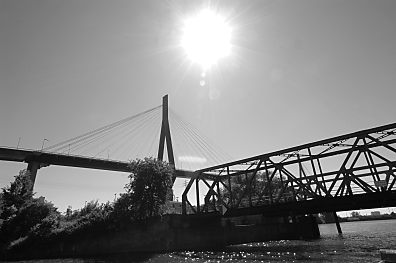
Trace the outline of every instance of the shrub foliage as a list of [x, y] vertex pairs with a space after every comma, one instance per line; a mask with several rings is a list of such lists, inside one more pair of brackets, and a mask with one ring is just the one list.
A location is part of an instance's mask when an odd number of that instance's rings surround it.
[[5, 246], [12, 241], [29, 235], [36, 232], [40, 231], [41, 234], [51, 232], [57, 225], [58, 218], [60, 214], [51, 202], [46, 201], [44, 197], [35, 198], [32, 189], [32, 185], [29, 174], [26, 170], [22, 170], [15, 178], [15, 181], [10, 184], [10, 186], [2, 189], [2, 202], [3, 206], [0, 216], [2, 223], [0, 227], [0, 245]]
[[26, 170], [22, 171], [9, 186], [2, 189], [0, 204], [2, 204], [0, 212], [0, 251], [5, 249], [17, 240], [27, 243], [33, 240], [48, 241], [60, 239], [75, 240], [87, 235], [97, 235], [104, 234], [109, 231], [119, 230], [123, 225], [147, 219], [151, 217], [162, 215], [166, 202], [172, 194], [172, 177], [175, 171], [168, 163], [152, 158], [146, 158], [142, 160], [138, 159], [130, 163], [131, 174], [129, 176], [130, 181], [125, 186], [126, 191], [113, 203], [100, 204], [96, 201], [88, 202], [82, 209], [72, 211], [70, 206], [64, 215], [60, 214], [51, 202], [46, 201], [43, 196], [35, 199], [29, 174]]

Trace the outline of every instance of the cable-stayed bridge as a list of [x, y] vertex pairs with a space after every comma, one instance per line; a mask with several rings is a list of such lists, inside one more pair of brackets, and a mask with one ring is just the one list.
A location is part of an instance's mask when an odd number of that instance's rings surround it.
[[[27, 163], [33, 183], [35, 180], [38, 169], [51, 165], [76, 167], [124, 172], [129, 172], [128, 163], [132, 159], [152, 156], [162, 160], [166, 154], [168, 162], [176, 166], [176, 177], [185, 178], [190, 178], [194, 175], [192, 171], [202, 167], [223, 162], [229, 157], [211, 144], [209, 139], [204, 136], [190, 124], [182, 119], [178, 114], [168, 108], [168, 97], [164, 96], [162, 105], [150, 109], [80, 135], [38, 150], [34, 150], [5, 147], [0, 147], [0, 160]], [[171, 134], [169, 121], [172, 125], [172, 137]]]

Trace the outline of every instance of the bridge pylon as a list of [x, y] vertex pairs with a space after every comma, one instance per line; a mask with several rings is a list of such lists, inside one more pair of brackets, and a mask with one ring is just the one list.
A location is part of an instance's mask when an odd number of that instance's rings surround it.
[[173, 149], [171, 137], [170, 127], [169, 123], [168, 112], [168, 95], [163, 96], [162, 113], [162, 122], [160, 136], [158, 155], [158, 160], [163, 160], [164, 155], [165, 141], [166, 141], [168, 160], [169, 163], [174, 166], [175, 165]]

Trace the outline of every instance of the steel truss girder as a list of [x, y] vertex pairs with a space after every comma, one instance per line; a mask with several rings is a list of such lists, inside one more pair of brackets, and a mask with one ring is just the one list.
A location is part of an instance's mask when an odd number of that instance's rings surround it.
[[[283, 204], [292, 205], [301, 205], [311, 200], [326, 200], [352, 197], [356, 198], [375, 193], [395, 192], [396, 186], [396, 123], [383, 126], [298, 146], [241, 160], [199, 170], [195, 172], [195, 176], [191, 179], [183, 194], [183, 213], [202, 213], [222, 210], [222, 214], [233, 213], [239, 209], [246, 211], [271, 211], [269, 207]], [[188, 197], [195, 182], [195, 201]], [[314, 209], [326, 211], [326, 207]]]

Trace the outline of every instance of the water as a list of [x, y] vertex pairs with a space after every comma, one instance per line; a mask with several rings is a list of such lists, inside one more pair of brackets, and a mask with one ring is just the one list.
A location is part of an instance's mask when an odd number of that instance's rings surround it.
[[256, 262], [310, 262], [314, 263], [319, 262], [380, 262], [379, 249], [396, 249], [396, 220], [384, 220], [380, 221], [349, 222], [341, 223], [341, 227], [343, 231], [343, 236], [338, 236], [335, 224], [319, 225], [321, 233], [321, 239], [312, 241], [277, 241], [253, 243], [241, 245], [231, 246], [219, 251], [188, 251], [163, 254], [149, 255], [123, 255], [92, 259], [64, 259], [23, 261], [34, 263], [47, 263], [51, 262], [62, 263], [89, 263], [100, 262], [104, 263], [113, 262], [124, 262], [159, 263], [163, 262], [180, 263], [184, 262], [189, 263], [194, 262], [198, 263], [211, 262], [251, 263]]

